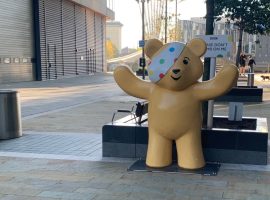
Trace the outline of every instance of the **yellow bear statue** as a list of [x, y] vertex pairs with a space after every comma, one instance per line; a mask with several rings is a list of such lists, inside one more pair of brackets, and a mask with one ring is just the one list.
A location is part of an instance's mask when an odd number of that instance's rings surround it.
[[238, 71], [235, 65], [226, 64], [214, 78], [208, 81], [200, 82], [197, 80], [203, 75], [203, 64], [200, 58], [206, 51], [206, 43], [201, 39], [196, 38], [192, 40], [187, 44], [176, 42], [168, 43], [164, 45], [162, 42], [156, 39], [149, 39], [145, 46], [145, 53], [152, 60], [148, 67], [148, 73], [150, 81], [145, 81], [137, 78], [127, 66], [119, 66], [114, 71], [114, 77], [118, 85], [128, 94], [140, 98], [145, 99], [149, 101], [148, 114], [149, 136], [146, 163], [148, 167], [164, 167], [172, 164], [172, 143], [174, 139], [176, 143], [178, 163], [179, 167], [189, 169], [197, 169], [205, 166], [205, 162], [202, 149], [201, 138], [202, 114], [202, 102], [222, 95], [230, 90], [235, 84], [238, 78]]

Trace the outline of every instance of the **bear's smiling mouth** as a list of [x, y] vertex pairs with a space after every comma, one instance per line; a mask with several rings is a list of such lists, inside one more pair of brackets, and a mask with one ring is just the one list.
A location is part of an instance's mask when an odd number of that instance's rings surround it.
[[182, 77], [180, 76], [176, 78], [172, 76], [171, 77], [172, 79], [176, 81], [180, 79]]

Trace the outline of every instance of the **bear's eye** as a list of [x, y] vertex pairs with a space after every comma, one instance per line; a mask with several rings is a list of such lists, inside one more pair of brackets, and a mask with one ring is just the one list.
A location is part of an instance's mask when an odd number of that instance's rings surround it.
[[191, 60], [187, 57], [185, 57], [183, 61], [183, 62], [186, 66], [189, 62]]

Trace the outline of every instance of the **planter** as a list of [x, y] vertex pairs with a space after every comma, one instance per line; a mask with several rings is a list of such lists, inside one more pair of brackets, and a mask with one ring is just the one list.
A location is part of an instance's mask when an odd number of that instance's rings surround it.
[[[229, 122], [226, 117], [218, 116], [214, 116], [214, 128], [210, 129], [202, 129], [202, 142], [204, 154], [206, 161], [215, 162], [245, 164], [253, 164], [266, 165], [267, 163], [268, 134], [267, 119], [265, 118], [252, 118], [244, 117], [242, 123], [236, 122]], [[148, 141], [148, 126], [146, 122], [141, 125], [137, 125], [128, 123], [117, 123], [117, 121], [112, 124], [111, 123], [103, 126], [102, 137], [103, 135], [103, 156], [106, 157], [140, 158], [145, 158]], [[173, 150], [173, 157], [176, 158], [176, 149], [174, 145]], [[244, 124], [249, 124], [248, 126], [244, 126]]]
[[210, 129], [202, 129], [202, 142], [204, 151], [205, 159], [208, 161], [213, 161], [225, 163], [250, 164], [266, 165], [267, 163], [268, 136], [267, 118], [252, 118], [244, 117], [242, 122], [228, 122], [228, 119], [225, 117], [214, 117], [214, 128]]
[[263, 100], [263, 88], [258, 88], [255, 86], [250, 87], [248, 86], [241, 86], [233, 88], [228, 93], [215, 99], [216, 102], [262, 102]]

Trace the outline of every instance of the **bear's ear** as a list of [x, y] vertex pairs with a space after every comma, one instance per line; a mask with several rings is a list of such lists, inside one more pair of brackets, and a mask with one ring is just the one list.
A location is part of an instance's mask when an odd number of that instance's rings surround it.
[[153, 56], [163, 45], [163, 44], [160, 40], [156, 39], [151, 39], [147, 41], [144, 48], [145, 49], [145, 53], [151, 60]]
[[196, 39], [192, 39], [187, 45], [192, 52], [196, 55], [200, 57], [205, 54], [206, 50], [207, 50], [207, 46], [204, 40], [203, 40], [199, 38], [194, 38]]

